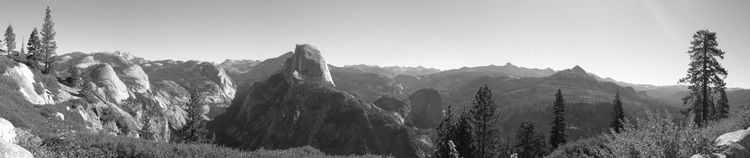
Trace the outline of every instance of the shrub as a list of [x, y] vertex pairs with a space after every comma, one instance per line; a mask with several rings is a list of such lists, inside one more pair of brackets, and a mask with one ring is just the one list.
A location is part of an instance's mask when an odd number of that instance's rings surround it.
[[583, 139], [563, 146], [547, 157], [689, 157], [695, 154], [706, 154], [715, 152], [721, 149], [713, 147], [713, 141], [720, 135], [729, 132], [746, 128], [750, 125], [750, 111], [743, 111], [735, 113], [728, 118], [720, 121], [711, 123], [706, 128], [700, 128], [690, 125], [682, 125], [674, 122], [672, 115], [667, 112], [659, 113], [647, 112], [646, 117], [632, 122], [627, 122], [625, 127], [621, 133], [611, 133], [592, 138]]
[[604, 136], [598, 136], [590, 138], [581, 139], [571, 142], [559, 147], [552, 153], [545, 157], [560, 158], [604, 158], [608, 153], [609, 149], [605, 146], [608, 141]]
[[59, 82], [55, 75], [49, 74], [42, 74], [40, 70], [36, 70], [32, 69], [32, 70], [34, 74], [34, 78], [36, 82], [43, 85], [43, 88], [47, 88], [46, 89], [51, 91], [54, 92], [58, 91], [60, 88]]
[[13, 67], [17, 65], [18, 64], [11, 59], [6, 56], [0, 56], [0, 74], [5, 73], [5, 72], [8, 68]]
[[610, 135], [606, 137], [608, 141], [606, 144], [611, 153], [610, 157], [689, 157], [697, 153], [710, 153], [713, 138], [700, 128], [692, 126], [682, 126], [673, 122], [671, 115], [667, 112], [663, 113], [652, 113], [647, 111], [647, 118], [639, 119], [634, 123], [630, 124], [620, 133]]
[[119, 115], [114, 109], [108, 108], [102, 108], [100, 114], [99, 113], [100, 120], [103, 123], [109, 122], [113, 122], [118, 120], [120, 116]]
[[[242, 151], [235, 149], [206, 144], [193, 144], [171, 143], [158, 142], [120, 136], [112, 136], [104, 134], [88, 133], [78, 133], [45, 139], [44, 147], [48, 148], [60, 157], [151, 157], [155, 158], [168, 157], [269, 157], [337, 157], [335, 156], [328, 156], [316, 149], [308, 146], [283, 150], [265, 150], [261, 149], [256, 151]], [[382, 157], [380, 156], [364, 155], [366, 156], [350, 156], [353, 157]]]

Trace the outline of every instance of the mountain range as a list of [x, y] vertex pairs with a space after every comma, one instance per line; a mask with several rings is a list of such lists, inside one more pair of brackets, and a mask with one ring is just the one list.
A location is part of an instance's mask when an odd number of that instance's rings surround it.
[[[329, 154], [344, 155], [368, 153], [401, 157], [427, 157], [434, 148], [434, 129], [445, 115], [446, 108], [450, 106], [455, 115], [469, 107], [479, 87], [486, 85], [490, 88], [497, 104], [503, 133], [510, 138], [524, 120], [536, 124], [540, 131], [548, 131], [554, 95], [559, 88], [565, 97], [568, 122], [568, 141], [606, 133], [615, 93], [620, 95], [627, 115], [631, 118], [639, 118], [648, 110], [669, 111], [680, 120], [681, 99], [688, 92], [684, 86], [657, 86], [627, 83], [597, 76], [578, 66], [563, 70], [523, 68], [509, 63], [501, 66], [493, 65], [444, 70], [421, 67], [386, 67], [363, 65], [336, 66], [325, 63], [324, 54], [311, 45], [295, 45], [293, 50], [277, 57], [264, 60], [227, 60], [221, 63], [167, 60], [151, 61], [122, 52], [72, 53], [58, 56], [52, 76], [35, 73], [27, 66], [4, 57], [0, 68], [3, 90], [2, 97], [23, 99], [26, 103], [7, 101], [3, 108], [28, 108], [28, 104], [45, 105], [67, 110], [59, 112], [71, 126], [79, 126], [84, 130], [136, 137], [142, 135], [137, 131], [146, 130], [156, 134], [156, 141], [175, 141], [176, 133], [186, 123], [188, 103], [198, 99], [204, 119], [209, 120], [209, 129], [216, 134], [216, 143], [246, 150], [267, 149], [282, 149], [311, 146]], [[750, 102], [750, 89], [729, 89], [728, 94], [732, 108], [749, 108], [743, 105]], [[24, 120], [26, 116], [3, 113], [2, 117], [12, 121]], [[31, 121], [20, 126], [33, 126]]]

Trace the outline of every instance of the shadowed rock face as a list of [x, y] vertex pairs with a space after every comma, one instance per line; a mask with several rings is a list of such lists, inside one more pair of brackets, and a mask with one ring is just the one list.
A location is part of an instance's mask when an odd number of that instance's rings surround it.
[[328, 69], [318, 51], [307, 45], [298, 45], [293, 56], [286, 61], [285, 67], [264, 81], [256, 83], [246, 89], [241, 89], [234, 101], [228, 111], [211, 122], [210, 127], [216, 131], [218, 143], [252, 150], [261, 148], [270, 149], [282, 149], [309, 145], [327, 153], [344, 155], [369, 153], [378, 154], [386, 154], [398, 157], [418, 157], [423, 154], [417, 147], [412, 134], [407, 127], [400, 123], [399, 114], [386, 111], [341, 90], [335, 89], [329, 75]]
[[412, 106], [412, 109], [409, 115], [409, 119], [416, 127], [423, 128], [434, 128], [442, 121], [443, 117], [443, 110], [442, 99], [438, 91], [434, 89], [420, 89], [408, 97]]

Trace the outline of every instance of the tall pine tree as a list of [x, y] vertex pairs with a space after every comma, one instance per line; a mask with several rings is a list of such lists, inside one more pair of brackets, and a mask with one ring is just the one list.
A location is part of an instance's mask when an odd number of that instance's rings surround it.
[[455, 124], [453, 118], [451, 106], [448, 106], [446, 113], [446, 116], [441, 122], [436, 129], [438, 138], [435, 142], [437, 149], [435, 153], [434, 152], [434, 157], [444, 158], [451, 157], [451, 150], [450, 143], [454, 138]]
[[40, 64], [39, 64], [42, 60], [42, 44], [38, 34], [37, 28], [34, 28], [34, 29], [30, 35], [27, 45], [26, 50], [27, 48], [27, 55], [26, 57], [31, 67], [35, 69], [39, 69], [40, 68]]
[[453, 133], [453, 141], [459, 154], [465, 157], [472, 157], [475, 153], [476, 150], [472, 144], [474, 143], [473, 137], [474, 137], [472, 132], [474, 129], [472, 118], [470, 113], [465, 111], [460, 116], [456, 123]]
[[624, 126], [625, 116], [621, 100], [620, 99], [619, 91], [617, 91], [613, 103], [612, 119], [610, 123], [610, 128], [614, 130], [614, 132], [618, 133], [622, 130]]
[[44, 23], [41, 30], [42, 40], [41, 42], [42, 46], [42, 61], [44, 66], [41, 73], [48, 74], [52, 68], [52, 63], [53, 65], [56, 55], [56, 42], [54, 37], [56, 33], [54, 29], [54, 23], [51, 16], [51, 11], [49, 7], [47, 7], [45, 12]]
[[190, 102], [187, 106], [187, 119], [186, 123], [178, 133], [181, 138], [180, 142], [189, 143], [211, 143], [214, 139], [214, 135], [208, 130], [207, 125], [207, 120], [204, 119], [202, 109], [201, 107], [204, 103], [201, 102], [200, 94], [194, 90], [192, 91], [195, 92], [191, 94]]
[[476, 157], [496, 157], [498, 153], [494, 150], [499, 143], [499, 134], [500, 130], [498, 124], [498, 117], [496, 111], [497, 106], [488, 85], [485, 85], [480, 88], [475, 96], [471, 112], [473, 119], [475, 128], [474, 133], [474, 143], [476, 151]]
[[524, 121], [519, 128], [516, 134], [516, 138], [515, 142], [513, 146], [515, 151], [519, 157], [526, 158], [534, 158], [543, 157], [545, 153], [544, 150], [545, 143], [544, 136], [535, 132], [534, 124]]
[[727, 76], [727, 70], [723, 68], [716, 58], [723, 59], [725, 52], [718, 48], [716, 33], [705, 30], [700, 30], [693, 35], [693, 40], [688, 52], [691, 60], [687, 72], [687, 76], [679, 80], [680, 83], [688, 83], [690, 92], [688, 95], [682, 98], [683, 104], [689, 107], [688, 112], [692, 111], [693, 117], [693, 122], [700, 127], [704, 126], [709, 119], [714, 118], [710, 115], [713, 107], [712, 96], [717, 92], [725, 88], [725, 84], [724, 80]]
[[566, 143], [565, 132], [565, 125], [566, 127], [565, 118], [565, 108], [563, 96], [560, 89], [558, 89], [553, 106], [553, 120], [551, 124], [550, 143], [553, 150], [559, 146]]
[[11, 24], [6, 29], [6, 31], [4, 35], [5, 38], [4, 39], [6, 46], [7, 51], [6, 49], [7, 54], [12, 54], [16, 47], [15, 38], [15, 33], [13, 32], [14, 30]]

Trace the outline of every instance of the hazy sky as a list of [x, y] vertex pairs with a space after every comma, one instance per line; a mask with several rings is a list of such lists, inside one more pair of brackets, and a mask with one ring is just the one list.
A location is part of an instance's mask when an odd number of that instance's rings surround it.
[[523, 67], [565, 69], [580, 65], [589, 72], [627, 82], [666, 85], [674, 84], [686, 74], [688, 59], [687, 51], [692, 34], [701, 28], [717, 32], [720, 48], [728, 52], [722, 62], [729, 72], [728, 87], [750, 87], [750, 0], [727, 1], [723, 0], [478, 0], [421, 0], [417, 1], [395, 0], [305, 0], [294, 1], [272, 0], [239, 0], [235, 1], [181, 0], [2, 0], [0, 4], [0, 25], [11, 24], [15, 27], [19, 45], [22, 37], [27, 38], [32, 28], [41, 26], [45, 6], [52, 8], [57, 34], [58, 52], [80, 51], [85, 52], [122, 50], [150, 59], [192, 59], [221, 62], [225, 59], [264, 59], [274, 57], [291, 50], [297, 43], [309, 43], [321, 50], [328, 63], [335, 65], [365, 64], [387, 66], [422, 66], [449, 69], [465, 66], [500, 65], [510, 62]]

